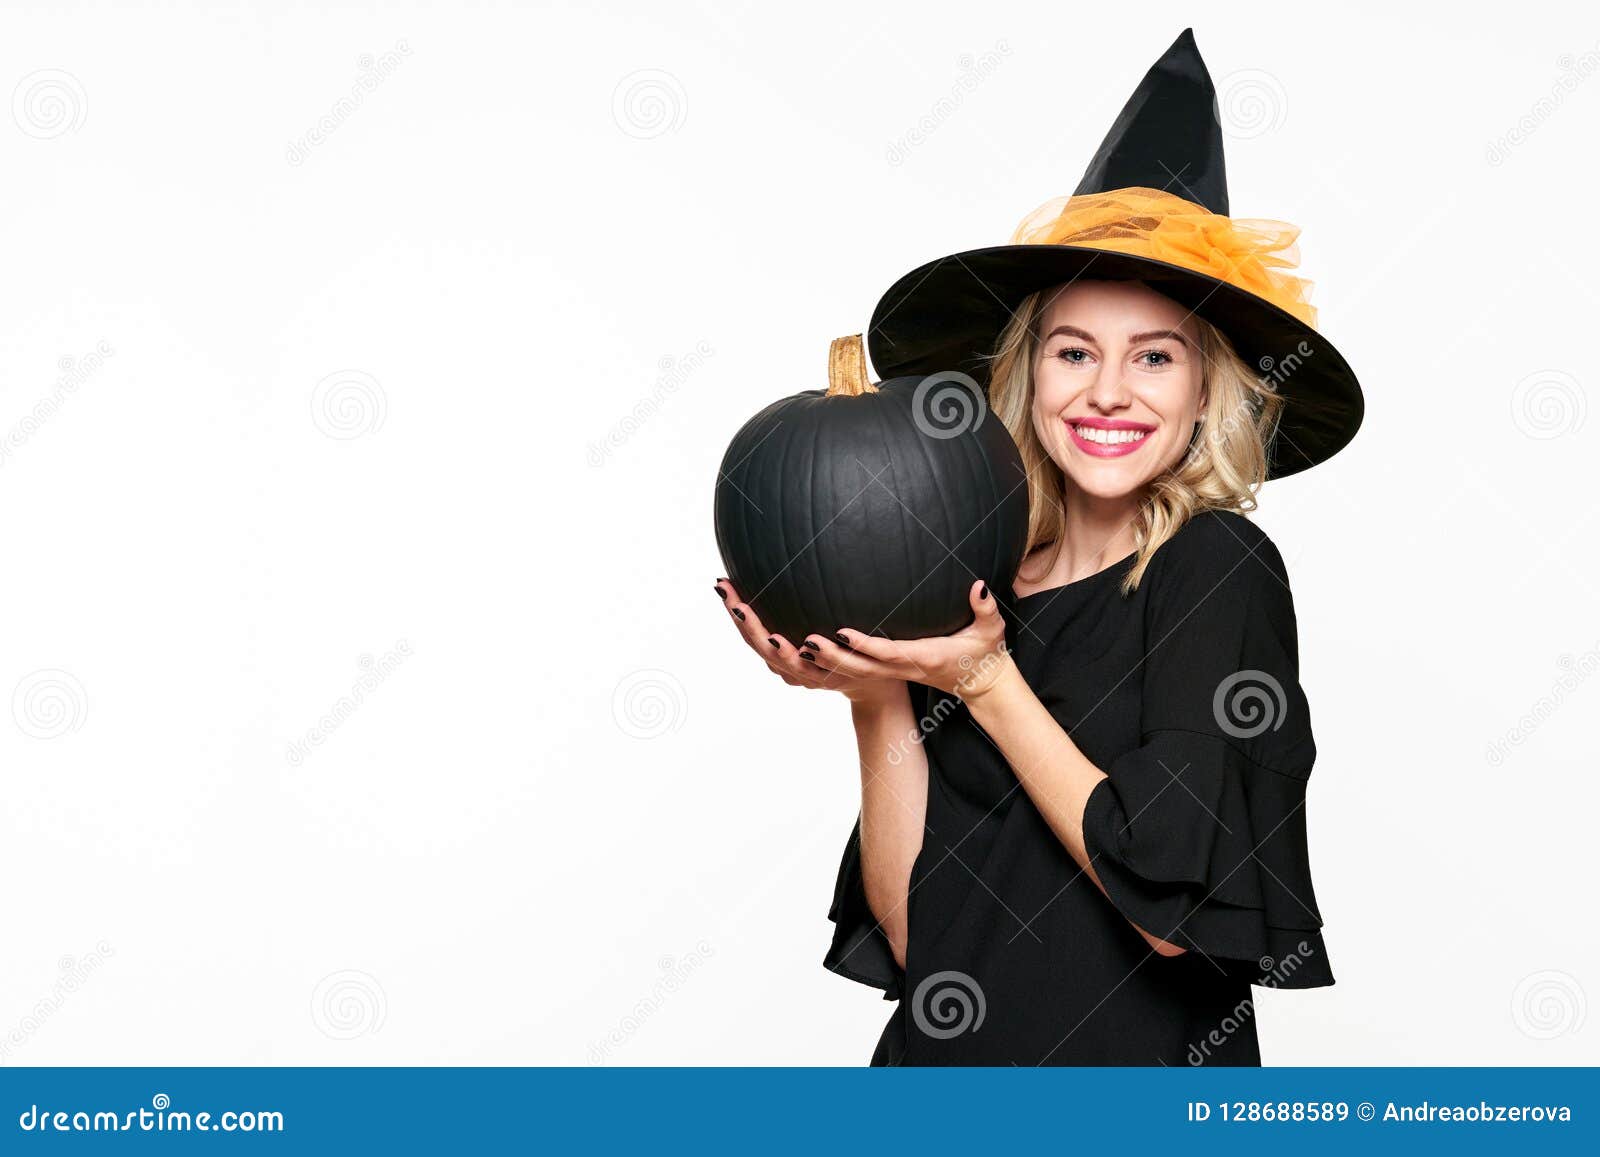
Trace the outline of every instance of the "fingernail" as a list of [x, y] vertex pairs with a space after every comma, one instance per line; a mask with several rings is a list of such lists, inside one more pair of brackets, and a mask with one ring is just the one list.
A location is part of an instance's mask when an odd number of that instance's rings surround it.
[[814, 651], [820, 651], [820, 644], [812, 639], [808, 639], [804, 642], [803, 646]]
[[767, 641], [775, 649], [781, 649], [778, 640], [774, 637], [769, 637]]
[[841, 633], [835, 632], [834, 637], [840, 645], [848, 649], [850, 645], [848, 638]]
[[715, 588], [718, 597], [725, 601], [727, 598], [727, 593], [719, 586]]
[[733, 614], [741, 621], [745, 621], [746, 617], [742, 610], [736, 607], [731, 609]]
[[801, 651], [799, 656], [802, 660], [810, 662], [815, 662], [815, 655], [807, 651]]
[[980, 600], [986, 600], [989, 596], [987, 585], [985, 583], [980, 590]]

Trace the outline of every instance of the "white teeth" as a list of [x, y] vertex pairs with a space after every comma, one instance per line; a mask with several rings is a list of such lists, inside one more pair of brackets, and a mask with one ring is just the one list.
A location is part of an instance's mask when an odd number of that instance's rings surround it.
[[1084, 440], [1100, 444], [1112, 445], [1142, 440], [1148, 431], [1127, 429], [1119, 430], [1108, 430], [1082, 425], [1074, 425], [1073, 429]]

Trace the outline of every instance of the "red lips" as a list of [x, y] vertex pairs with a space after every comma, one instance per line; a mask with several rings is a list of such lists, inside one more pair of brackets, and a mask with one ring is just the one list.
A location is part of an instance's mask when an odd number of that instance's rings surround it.
[[[1084, 453], [1093, 457], [1110, 458], [1121, 457], [1134, 452], [1142, 446], [1156, 427], [1150, 424], [1121, 419], [1086, 416], [1078, 418], [1065, 419], [1070, 437], [1077, 448]], [[1078, 432], [1078, 427], [1115, 433], [1131, 430], [1135, 435], [1117, 441], [1099, 442], [1085, 437]]]

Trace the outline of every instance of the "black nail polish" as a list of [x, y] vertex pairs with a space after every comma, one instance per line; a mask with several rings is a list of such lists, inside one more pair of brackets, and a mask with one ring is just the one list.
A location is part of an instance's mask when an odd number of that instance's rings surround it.
[[799, 656], [803, 661], [812, 662], [814, 663], [816, 656], [807, 651], [800, 651]]
[[745, 621], [746, 617], [743, 611], [738, 608], [732, 608], [732, 612], [734, 616], [741, 621]]
[[835, 632], [834, 637], [841, 646], [850, 649], [850, 644], [848, 638], [841, 633]]
[[719, 586], [715, 588], [718, 597], [725, 601], [727, 598], [727, 593]]
[[985, 583], [980, 590], [980, 600], [986, 600], [989, 596], [987, 585]]
[[814, 640], [809, 638], [804, 642], [803, 646], [814, 651], [820, 652], [820, 644]]
[[775, 649], [781, 649], [778, 640], [774, 637], [769, 637], [767, 641]]

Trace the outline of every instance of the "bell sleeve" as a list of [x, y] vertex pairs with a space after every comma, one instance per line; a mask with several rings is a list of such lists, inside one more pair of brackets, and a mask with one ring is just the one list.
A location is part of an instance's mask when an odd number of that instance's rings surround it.
[[867, 903], [860, 853], [860, 821], [858, 817], [842, 856], [829, 917], [835, 926], [831, 944], [824, 959], [824, 966], [835, 973], [868, 985], [884, 989], [886, 1000], [899, 1000], [903, 990], [904, 972], [895, 960], [889, 941]]
[[1298, 681], [1297, 630], [1286, 570], [1272, 541], [1244, 517], [1198, 515], [1157, 551], [1143, 580], [1152, 584], [1145, 608], [1146, 656], [1137, 677], [1141, 680], [1141, 745], [1110, 760], [1086, 804], [1084, 844], [1111, 903], [1146, 932], [1209, 958], [1220, 971], [1269, 987], [1308, 988], [1334, 984], [1313, 889], [1307, 838], [1306, 789], [1315, 754], [1308, 705]]

